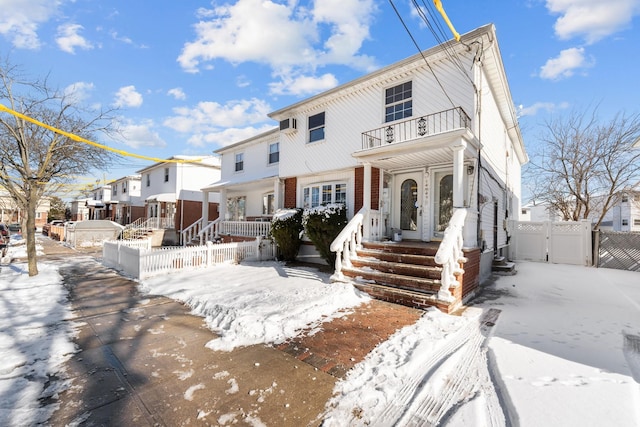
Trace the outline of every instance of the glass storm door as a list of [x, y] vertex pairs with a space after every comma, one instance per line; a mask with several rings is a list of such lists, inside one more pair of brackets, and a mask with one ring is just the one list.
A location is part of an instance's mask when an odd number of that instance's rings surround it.
[[445, 172], [435, 172], [434, 195], [434, 220], [433, 222], [435, 226], [434, 233], [434, 237], [441, 238], [444, 236], [444, 232], [450, 221], [453, 211], [453, 176], [452, 172], [449, 171]]
[[394, 214], [395, 218], [393, 228], [401, 229], [403, 239], [422, 239], [422, 173], [411, 173], [396, 175], [395, 181]]

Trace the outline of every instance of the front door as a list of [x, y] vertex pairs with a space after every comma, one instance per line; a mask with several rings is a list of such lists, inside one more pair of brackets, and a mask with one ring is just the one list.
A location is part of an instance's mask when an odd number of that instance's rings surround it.
[[422, 239], [422, 173], [419, 172], [399, 174], [395, 176], [394, 201], [394, 215], [393, 228], [397, 228], [401, 230], [403, 239]]
[[433, 234], [435, 238], [442, 238], [451, 218], [453, 211], [453, 171], [439, 171], [434, 173], [434, 216], [433, 220], [434, 228]]

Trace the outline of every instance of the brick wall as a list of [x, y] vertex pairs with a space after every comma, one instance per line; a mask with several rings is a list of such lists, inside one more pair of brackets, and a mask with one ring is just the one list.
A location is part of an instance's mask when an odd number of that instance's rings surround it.
[[285, 194], [284, 197], [284, 208], [296, 208], [297, 200], [297, 177], [291, 178], [285, 178], [284, 189]]
[[[364, 181], [364, 167], [359, 167], [355, 169], [354, 198], [354, 213], [356, 213], [363, 207]], [[371, 175], [371, 204], [370, 209], [377, 210], [379, 206], [379, 201], [380, 191], [379, 187], [380, 169], [376, 168], [372, 168]]]
[[477, 249], [463, 250], [465, 256], [467, 260], [463, 267], [465, 271], [461, 290], [461, 298], [464, 298], [477, 289], [479, 285], [480, 265], [480, 259], [481, 251], [478, 247]]

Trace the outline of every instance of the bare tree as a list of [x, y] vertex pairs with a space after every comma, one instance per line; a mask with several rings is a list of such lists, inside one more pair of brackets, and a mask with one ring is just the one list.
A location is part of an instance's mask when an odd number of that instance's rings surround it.
[[[22, 222], [23, 234], [26, 238], [29, 276], [38, 275], [35, 239], [35, 224], [36, 208], [42, 197], [54, 194], [63, 186], [73, 181], [76, 176], [86, 174], [95, 169], [104, 169], [112, 158], [109, 152], [80, 142], [7, 112], [0, 112], [0, 184], [11, 194], [17, 205], [26, 215]], [[5, 61], [0, 67], [0, 101], [6, 108], [55, 128], [89, 140], [99, 131], [108, 131], [110, 124], [108, 113], [83, 110], [71, 97], [49, 87], [46, 80], [24, 79], [18, 68]]]
[[562, 215], [564, 220], [574, 221], [591, 218], [594, 220], [594, 229], [598, 229], [608, 211], [617, 203], [620, 194], [636, 185], [640, 178], [640, 149], [633, 148], [633, 144], [640, 136], [640, 114], [628, 115], [620, 112], [607, 122], [599, 122], [595, 110], [588, 112], [572, 112], [567, 117], [549, 119], [545, 124], [545, 130], [542, 140], [542, 145], [534, 155], [525, 175], [533, 189], [533, 197], [537, 200], [547, 203], [549, 207]]

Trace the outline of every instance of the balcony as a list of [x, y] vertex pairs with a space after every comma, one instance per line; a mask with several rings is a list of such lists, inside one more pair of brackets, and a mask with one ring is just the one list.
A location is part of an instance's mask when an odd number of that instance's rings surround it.
[[385, 145], [400, 143], [460, 129], [469, 129], [471, 120], [464, 110], [460, 106], [452, 109], [399, 122], [395, 122], [392, 124], [362, 133], [362, 150], [380, 147]]

